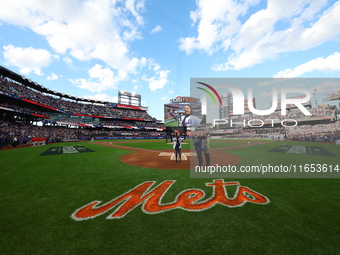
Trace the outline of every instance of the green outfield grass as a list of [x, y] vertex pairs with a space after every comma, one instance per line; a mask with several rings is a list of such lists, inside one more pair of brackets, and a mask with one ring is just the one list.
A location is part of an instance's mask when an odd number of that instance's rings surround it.
[[[230, 208], [217, 204], [212, 208], [198, 212], [193, 212], [177, 209], [156, 214], [145, 214], [139, 205], [121, 219], [106, 219], [114, 210], [108, 212], [95, 218], [82, 221], [75, 221], [70, 217], [77, 209], [93, 201], [98, 200], [106, 203], [146, 181], [157, 181], [153, 188], [166, 180], [177, 180], [162, 198], [162, 203], [171, 203], [181, 191], [194, 188], [203, 190], [209, 198], [212, 194], [212, 186], [205, 186], [213, 179], [190, 179], [189, 170], [163, 170], [130, 166], [119, 161], [119, 157], [132, 151], [85, 142], [78, 143], [62, 143], [36, 147], [20, 148], [13, 150], [0, 151], [0, 190], [1, 194], [0, 237], [0, 254], [339, 254], [340, 248], [338, 237], [340, 221], [338, 214], [340, 210], [340, 179], [224, 179], [224, 181], [238, 181], [243, 185], [264, 195], [270, 200], [270, 204], [262, 205], [247, 203], [243, 207]], [[284, 142], [282, 141], [225, 151], [243, 158], [242, 164], [252, 164], [287, 162], [316, 162], [328, 160], [334, 164], [339, 163], [340, 153], [339, 146], [316, 143]], [[337, 157], [287, 154], [267, 152], [283, 143], [308, 146], [322, 146]], [[84, 146], [95, 151], [87, 153], [39, 156], [50, 147], [71, 146]], [[123, 145], [149, 149], [173, 149], [164, 139]], [[218, 146], [224, 143], [211, 141]], [[225, 147], [231, 145], [225, 142]]]
[[[234, 154], [242, 158], [242, 165], [259, 165], [264, 163], [276, 165], [279, 164], [296, 164], [296, 165], [309, 163], [310, 164], [326, 163], [335, 165], [340, 163], [340, 147], [333, 144], [316, 143], [306, 142], [282, 141], [276, 141], [263, 144], [257, 145], [255, 151], [253, 147], [249, 147], [240, 149], [236, 149], [231, 152], [227, 151], [225, 152]], [[321, 147], [325, 149], [335, 155], [335, 157], [326, 156], [318, 155], [309, 155], [291, 154], [276, 152], [269, 152], [273, 149], [284, 145], [317, 147]], [[253, 157], [248, 157], [249, 153]]]
[[[178, 126], [178, 121], [174, 120], [170, 122], [166, 122], [165, 126], [166, 125], [167, 126]], [[165, 121], [167, 121], [166, 119]]]
[[226, 141], [214, 140], [210, 140], [210, 148], [213, 149], [224, 148], [236, 146], [243, 145], [247, 143], [246, 141], [237, 142], [229, 141], [230, 140]]

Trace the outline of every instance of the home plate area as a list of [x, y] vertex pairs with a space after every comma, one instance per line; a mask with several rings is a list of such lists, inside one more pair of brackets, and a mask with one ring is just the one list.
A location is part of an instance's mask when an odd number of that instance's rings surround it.
[[[196, 153], [189, 150], [182, 150], [181, 159], [181, 164], [177, 164], [174, 152], [174, 150], [169, 149], [160, 151], [143, 149], [124, 146], [115, 144], [105, 143], [94, 143], [96, 144], [128, 150], [133, 152], [122, 155], [119, 159], [122, 162], [134, 166], [149, 168], [161, 169], [182, 170], [186, 170], [190, 169], [190, 164], [197, 165], [198, 161]], [[211, 162], [212, 164], [227, 165], [235, 165], [240, 163], [242, 159], [236, 155], [225, 153], [225, 150], [231, 149], [235, 147], [230, 147], [228, 148], [222, 148], [211, 151], [210, 156]], [[255, 142], [246, 146], [251, 146], [259, 144]], [[120, 142], [120, 144], [126, 143], [128, 142]]]
[[[176, 157], [174, 152], [161, 152], [158, 156], [166, 157], [170, 157], [170, 160], [176, 160]], [[197, 156], [197, 154], [193, 152], [188, 152], [186, 153], [182, 153], [181, 155], [181, 159], [182, 161], [187, 160], [189, 159], [187, 157], [193, 156]]]

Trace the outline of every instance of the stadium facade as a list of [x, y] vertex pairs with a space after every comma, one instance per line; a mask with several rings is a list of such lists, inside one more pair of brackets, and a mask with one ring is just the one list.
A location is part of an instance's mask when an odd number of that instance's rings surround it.
[[121, 91], [118, 92], [119, 103], [81, 98], [51, 90], [37, 83], [0, 65], [0, 118], [2, 130], [0, 136], [7, 141], [15, 137], [20, 140], [39, 136], [47, 137], [49, 141], [59, 141], [75, 139], [108, 139], [131, 138], [154, 138], [163, 137], [165, 128], [163, 123], [148, 114], [148, 108], [141, 106], [141, 96], [132, 93]]

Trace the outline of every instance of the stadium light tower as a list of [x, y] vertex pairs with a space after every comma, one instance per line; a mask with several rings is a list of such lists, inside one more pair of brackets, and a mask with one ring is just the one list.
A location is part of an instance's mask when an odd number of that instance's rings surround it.
[[125, 104], [137, 106], [141, 106], [141, 95], [134, 93], [132, 93], [124, 91], [118, 91], [118, 103], [121, 104]]

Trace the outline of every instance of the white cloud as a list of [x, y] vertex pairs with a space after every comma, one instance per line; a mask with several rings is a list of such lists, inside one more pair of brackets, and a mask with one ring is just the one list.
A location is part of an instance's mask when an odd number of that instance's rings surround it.
[[44, 67], [48, 67], [51, 63], [51, 56], [50, 52], [44, 49], [35, 49], [31, 47], [28, 48], [16, 47], [12, 45], [3, 46], [4, 52], [3, 54], [7, 65], [12, 66], [16, 66], [20, 68], [20, 72], [27, 75], [32, 72], [38, 75], [43, 75], [42, 70], [40, 70]]
[[[269, 0], [266, 10], [261, 10], [251, 16], [243, 25], [239, 33], [233, 39], [231, 47], [234, 52], [229, 58], [226, 63], [215, 65], [213, 69], [219, 71], [223, 71], [231, 69], [238, 70], [246, 68], [278, 57], [280, 53], [297, 51], [309, 49], [317, 46], [339, 35], [340, 21], [336, 18], [340, 10], [340, 4], [336, 3], [323, 13], [320, 12], [327, 2], [325, 0], [319, 1], [307, 0], [293, 0], [284, 2], [277, 0]], [[275, 27], [283, 23], [289, 27], [279, 30]]]
[[337, 38], [340, 34], [340, 19], [338, 18], [340, 11], [340, 1], [329, 3], [325, 0], [289, 0], [285, 1], [277, 0], [268, 0], [265, 8], [263, 8], [249, 16], [243, 24], [241, 22], [244, 18], [252, 6], [261, 7], [264, 3], [256, 0], [243, 1], [229, 0], [224, 1], [198, 0], [196, 10], [190, 13], [190, 17], [197, 28], [197, 36], [181, 38], [179, 48], [189, 54], [196, 50], [205, 51], [208, 55], [218, 51], [227, 55], [227, 61], [215, 64], [212, 69], [216, 71], [239, 70], [250, 67], [263, 62], [277, 58], [283, 53], [306, 50], [316, 47], [326, 42]]
[[[148, 66], [145, 64], [151, 60], [144, 57], [139, 58], [133, 57], [136, 53], [130, 52], [130, 42], [143, 38], [139, 30], [144, 24], [144, 19], [142, 15], [145, 8], [145, 0], [133, 0], [119, 1], [111, 0], [103, 1], [93, 0], [81, 1], [75, 0], [65, 1], [16, 0], [3, 3], [0, 10], [0, 20], [6, 23], [30, 29], [37, 34], [45, 38], [51, 47], [57, 54], [64, 55], [63, 60], [72, 67], [71, 57], [76, 60], [83, 61], [99, 60], [104, 62], [108, 66], [112, 73], [105, 75], [103, 72], [105, 84], [98, 84], [101, 78], [94, 76], [92, 68], [89, 71], [90, 79], [81, 78], [73, 80], [80, 87], [94, 91], [101, 91], [104, 89], [115, 88], [118, 82], [124, 81], [132, 74], [136, 74], [138, 69]], [[158, 69], [154, 71], [155, 76], [159, 76]], [[110, 86], [107, 81], [111, 82]]]
[[[114, 72], [110, 67], [104, 67], [101, 65], [97, 64], [88, 70], [89, 79], [80, 78], [76, 79], [70, 79], [70, 81], [80, 88], [89, 90], [93, 92], [101, 92], [107, 89], [116, 89], [119, 82], [126, 80], [128, 74], [123, 70]], [[160, 65], [156, 63], [152, 60], [146, 60], [146, 64], [139, 65], [140, 61], [144, 61], [145, 60], [132, 59], [129, 64], [138, 66], [140, 70], [140, 68], [146, 67], [149, 71], [144, 73], [140, 79], [148, 83], [149, 91], [155, 91], [164, 87], [168, 82], [169, 70], [162, 70]], [[133, 79], [132, 82], [134, 85], [133, 90], [137, 91], [136, 90], [142, 87], [141, 84], [134, 84], [137, 80]], [[138, 72], [134, 73], [137, 77]]]
[[135, 84], [133, 88], [134, 92], [135, 92], [140, 88], [142, 87], [138, 84]]
[[164, 29], [162, 27], [158, 25], [159, 26], [157, 26], [153, 29], [152, 30], [150, 33], [152, 34], [157, 33], [162, 31]]
[[109, 96], [105, 93], [100, 93], [102, 94], [89, 95], [85, 95], [83, 98], [95, 100], [102, 101], [112, 102], [116, 103], [118, 102], [118, 98], [117, 96], [113, 97]]
[[150, 78], [145, 78], [143, 79], [149, 83], [150, 92], [151, 91], [155, 91], [159, 89], [162, 89], [168, 82], [168, 75], [170, 71], [168, 70], [158, 70], [160, 71], [156, 71], [156, 75]]
[[111, 69], [107, 67], [103, 68], [101, 65], [97, 64], [91, 68], [88, 72], [90, 79], [85, 79], [81, 78], [75, 79], [70, 79], [70, 81], [74, 83], [77, 86], [83, 89], [87, 89], [93, 92], [100, 92], [105, 90], [109, 88], [116, 88], [116, 86], [115, 86], [117, 82], [124, 79], [124, 77], [120, 77], [119, 73], [115, 74]]
[[317, 58], [307, 62], [298, 66], [293, 69], [287, 69], [283, 71], [281, 71], [274, 75], [274, 77], [297, 77], [301, 76], [306, 73], [314, 71], [340, 71], [340, 53], [336, 52], [326, 58]]
[[240, 30], [241, 24], [238, 18], [240, 15], [244, 14], [247, 9], [258, 2], [257, 0], [251, 0], [239, 2], [231, 0], [219, 1], [221, 0], [197, 0], [197, 10], [191, 12], [189, 17], [193, 20], [193, 25], [197, 25], [198, 37], [192, 37], [180, 38], [180, 44], [179, 48], [189, 54], [196, 49], [206, 51], [209, 55], [222, 47], [228, 48], [230, 42], [229, 40]]
[[168, 77], [170, 72], [171, 71], [162, 69], [161, 66], [152, 59], [147, 59], [143, 65], [143, 67], [147, 68], [147, 71], [144, 71], [140, 78], [142, 79], [140, 80], [147, 82], [149, 87], [150, 91], [156, 91], [156, 90], [164, 88], [169, 82]]
[[340, 89], [340, 84], [337, 82], [332, 81], [328, 81], [315, 87], [310, 90], [312, 93], [315, 89], [317, 94], [325, 96], [329, 96], [329, 95], [339, 91]]
[[56, 80], [60, 77], [59, 76], [52, 72], [50, 76], [46, 77], [48, 78], [46, 79], [50, 81], [51, 80]]
[[126, 9], [130, 11], [133, 16], [135, 17], [136, 21], [139, 25], [143, 25], [144, 24], [144, 20], [142, 16], [138, 13], [144, 10], [144, 4], [145, 0], [127, 0], [125, 4]]
[[67, 57], [62, 58], [62, 59], [69, 67], [74, 68], [73, 62], [71, 58], [67, 56]]

